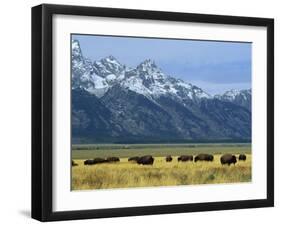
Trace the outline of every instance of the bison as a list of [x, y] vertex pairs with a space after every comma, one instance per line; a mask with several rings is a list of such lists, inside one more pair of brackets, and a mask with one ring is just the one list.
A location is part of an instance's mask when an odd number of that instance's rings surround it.
[[186, 162], [187, 161], [193, 161], [193, 156], [191, 155], [183, 155], [178, 157], [178, 161]]
[[131, 161], [137, 162], [138, 161], [140, 157], [136, 156], [135, 156], [128, 158], [129, 163]]
[[194, 160], [195, 162], [200, 161], [213, 161], [214, 158], [213, 155], [207, 154], [200, 154], [196, 156]]
[[171, 157], [173, 156], [169, 155], [167, 156], [166, 157], [166, 162], [171, 162], [173, 158]]
[[246, 160], [246, 155], [244, 154], [240, 154], [238, 159], [239, 159], [240, 162], [241, 160], [244, 161]]
[[140, 157], [137, 161], [138, 164], [147, 165], [153, 165], [154, 159], [151, 155], [148, 155]]
[[236, 156], [231, 154], [226, 154], [222, 156], [221, 155], [220, 161], [222, 165], [227, 164], [230, 166], [232, 164], [236, 165], [235, 164], [237, 161]]
[[95, 160], [89, 159], [84, 161], [84, 165], [91, 165], [95, 164], [94, 161]]
[[109, 162], [120, 162], [120, 159], [117, 157], [108, 157], [106, 160]]
[[77, 166], [79, 165], [72, 160], [72, 166]]
[[108, 160], [103, 158], [94, 158], [96, 159], [92, 159], [86, 160], [84, 161], [84, 165], [92, 165], [97, 164], [104, 163], [108, 162]]
[[94, 164], [104, 163], [108, 162], [108, 160], [103, 158], [95, 158], [94, 160], [93, 158]]

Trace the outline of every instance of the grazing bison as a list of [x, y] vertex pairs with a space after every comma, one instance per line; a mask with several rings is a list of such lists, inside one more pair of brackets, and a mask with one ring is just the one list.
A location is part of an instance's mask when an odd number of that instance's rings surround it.
[[246, 155], [244, 154], [240, 154], [239, 157], [239, 161], [242, 161], [240, 160], [245, 161], [246, 159]]
[[101, 158], [94, 158], [96, 159], [86, 160], [84, 161], [84, 165], [92, 165], [97, 164], [104, 163], [108, 162], [108, 160]]
[[166, 162], [171, 162], [173, 158], [171, 157], [173, 156], [169, 155], [167, 156], [166, 157]]
[[109, 162], [120, 162], [120, 159], [117, 157], [108, 157], [106, 160]]
[[231, 154], [226, 154], [222, 156], [221, 155], [220, 161], [222, 165], [226, 164], [231, 165], [233, 162], [234, 166], [237, 161], [236, 156]]
[[72, 160], [72, 166], [77, 166], [79, 165]]
[[191, 155], [183, 155], [178, 157], [178, 161], [186, 162], [187, 161], [193, 161], [193, 156]]
[[147, 165], [153, 165], [154, 159], [151, 155], [148, 155], [140, 157], [137, 161], [138, 164]]
[[109, 161], [103, 158], [95, 158], [94, 160], [93, 158], [94, 164], [105, 163]]
[[91, 165], [95, 164], [94, 161], [94, 160], [89, 159], [84, 161], [84, 165]]
[[214, 158], [213, 155], [207, 154], [200, 154], [196, 156], [194, 160], [195, 162], [200, 161], [213, 161]]
[[138, 161], [140, 157], [136, 156], [128, 158], [128, 161], [132, 161], [137, 162]]

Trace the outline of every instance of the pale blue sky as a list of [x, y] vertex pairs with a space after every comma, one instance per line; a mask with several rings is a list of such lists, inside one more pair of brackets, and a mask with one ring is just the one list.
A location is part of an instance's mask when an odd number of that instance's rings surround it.
[[221, 93], [230, 89], [242, 89], [251, 88], [251, 43], [226, 42], [206, 41], [183, 40], [167, 39], [119, 37], [87, 35], [73, 35], [73, 39], [79, 40], [83, 55], [93, 60], [98, 60], [107, 56], [112, 55], [118, 59], [121, 63], [131, 67], [135, 67], [145, 59], [152, 59], [161, 68], [164, 73], [184, 80], [200, 87], [211, 94]]

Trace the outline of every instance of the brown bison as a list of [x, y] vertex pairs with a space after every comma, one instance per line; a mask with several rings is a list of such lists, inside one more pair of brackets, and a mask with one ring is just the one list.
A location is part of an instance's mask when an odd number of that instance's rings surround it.
[[94, 164], [97, 164], [104, 163], [108, 162], [108, 160], [103, 158], [97, 158], [93, 159]]
[[169, 155], [167, 156], [166, 157], [166, 162], [171, 162], [173, 158], [171, 157], [173, 156]]
[[221, 155], [220, 161], [222, 165], [227, 164], [230, 166], [232, 164], [236, 165], [235, 164], [237, 161], [236, 156], [231, 154], [226, 154], [222, 156]]
[[138, 161], [140, 157], [136, 156], [135, 156], [128, 158], [128, 161], [132, 161], [137, 162]]
[[186, 162], [187, 161], [193, 161], [193, 156], [191, 155], [183, 155], [178, 157], [178, 161]]
[[137, 161], [138, 164], [147, 165], [153, 165], [154, 159], [151, 155], [148, 155], [140, 157]]
[[78, 166], [78, 164], [73, 161], [75, 160], [72, 160], [72, 166]]
[[239, 159], [240, 162], [241, 160], [244, 161], [246, 160], [246, 155], [244, 154], [240, 154], [238, 159]]
[[200, 154], [196, 156], [194, 160], [195, 162], [200, 161], [213, 161], [214, 158], [213, 155], [209, 154]]
[[105, 160], [107, 160], [107, 162], [120, 162], [120, 159], [117, 157], [109, 157]]
[[95, 164], [94, 161], [95, 160], [89, 159], [84, 161], [84, 165], [91, 165]]
[[84, 161], [84, 165], [92, 165], [96, 164], [105, 163], [109, 161], [103, 158], [94, 158], [96, 159], [92, 159], [86, 160]]

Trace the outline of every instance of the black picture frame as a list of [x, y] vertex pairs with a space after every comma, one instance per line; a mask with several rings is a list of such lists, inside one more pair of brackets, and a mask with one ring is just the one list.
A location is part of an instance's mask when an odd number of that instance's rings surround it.
[[[140, 215], [161, 214], [202, 211], [240, 209], [246, 208], [269, 207], [274, 206], [274, 19], [230, 16], [182, 13], [172, 12], [150, 11], [126, 9], [89, 7], [44, 4], [32, 8], [32, 218], [43, 221], [71, 220], [75, 219], [98, 218], [130, 216]], [[52, 109], [53, 111], [52, 94], [52, 19], [54, 14], [92, 16], [119, 18], [190, 22], [235, 25], [260, 26], [267, 28], [267, 198], [263, 199], [242, 201], [233, 201], [185, 204], [175, 204], [155, 206], [85, 210], [79, 210], [56, 212], [52, 211], [52, 183]]]

